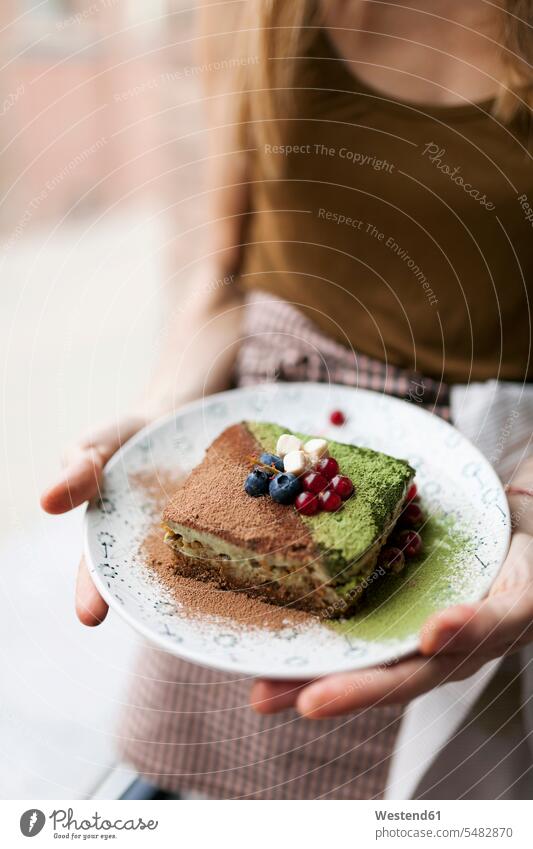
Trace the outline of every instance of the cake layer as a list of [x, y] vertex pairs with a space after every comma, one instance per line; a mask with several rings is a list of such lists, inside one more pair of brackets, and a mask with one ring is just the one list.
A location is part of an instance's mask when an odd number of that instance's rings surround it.
[[207, 535], [182, 528], [183, 534], [168, 530], [164, 541], [180, 555], [176, 562], [176, 573], [184, 576], [213, 582], [222, 588], [238, 590], [276, 604], [290, 604], [300, 609], [313, 612], [324, 618], [335, 618], [349, 613], [355, 609], [367, 587], [383, 577], [392, 566], [376, 566], [381, 544], [377, 542], [358, 563], [358, 571], [345, 582], [332, 582], [324, 573], [320, 560], [290, 568], [269, 555], [257, 555], [251, 558], [249, 552], [237, 549]]
[[413, 471], [407, 463], [372, 450], [333, 442], [328, 443], [329, 452], [355, 484], [355, 492], [337, 512], [308, 517], [300, 515], [293, 507], [276, 503], [269, 497], [252, 498], [244, 492], [243, 484], [254, 460], [264, 451], [274, 452], [278, 436], [287, 431], [275, 424], [244, 422], [226, 429], [209, 447], [203, 460], [169, 502], [163, 516], [167, 532], [165, 541], [180, 553], [176, 566], [178, 572], [263, 597], [272, 602], [297, 606], [330, 617], [346, 613], [357, 604], [366, 585], [374, 580], [377, 558], [402, 508]]

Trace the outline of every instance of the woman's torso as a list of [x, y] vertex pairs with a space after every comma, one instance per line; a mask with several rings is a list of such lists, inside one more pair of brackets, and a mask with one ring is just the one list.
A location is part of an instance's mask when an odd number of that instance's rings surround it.
[[[295, 113], [281, 123], [282, 149], [256, 147], [251, 156], [251, 206], [241, 278], [245, 288], [266, 290], [293, 303], [336, 339], [368, 355], [451, 382], [494, 378], [521, 380], [531, 377], [530, 357], [529, 294], [533, 269], [533, 188], [533, 170], [527, 146], [528, 127], [523, 117], [507, 127], [490, 115], [490, 104], [425, 107], [393, 100], [359, 82], [331, 44], [326, 31], [318, 27], [309, 54], [297, 61]], [[280, 171], [271, 179], [268, 160], [273, 157]]]

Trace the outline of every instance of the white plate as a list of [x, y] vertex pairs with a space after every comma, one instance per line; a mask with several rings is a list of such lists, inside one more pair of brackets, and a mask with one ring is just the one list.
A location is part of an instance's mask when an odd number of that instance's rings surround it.
[[[409, 403], [377, 393], [329, 384], [297, 383], [273, 383], [218, 394], [186, 406], [177, 413], [153, 424], [128, 441], [106, 466], [102, 497], [88, 507], [85, 522], [85, 551], [90, 571], [105, 600], [139, 632], [163, 649], [188, 660], [227, 671], [279, 678], [305, 678], [387, 662], [414, 652], [418, 644], [417, 630], [429, 603], [432, 609], [484, 597], [503, 561], [509, 545], [510, 521], [507, 501], [501, 483], [488, 462], [471, 443], [449, 424]], [[451, 522], [458, 522], [471, 540], [466, 551], [450, 549], [446, 580], [433, 568], [436, 577], [429, 580], [431, 561], [425, 565], [420, 593], [413, 578], [404, 596], [396, 591], [396, 596], [410, 601], [400, 609], [393, 599], [380, 604], [381, 610], [362, 614], [370, 628], [391, 609], [390, 623], [376, 635], [362, 638], [359, 626], [342, 633], [316, 621], [298, 627], [288, 626], [277, 631], [240, 627], [227, 620], [213, 617], [193, 618], [183, 614], [167, 590], [155, 582], [138, 555], [139, 544], [154, 518], [154, 505], [143, 491], [132, 485], [130, 474], [158, 470], [192, 469], [201, 459], [206, 448], [225, 427], [244, 419], [274, 421], [289, 428], [377, 449], [408, 460], [416, 469], [419, 488], [429, 513], [449, 516]], [[340, 409], [347, 414], [347, 423], [341, 428], [329, 426], [327, 417], [332, 409]], [[447, 552], [446, 539], [437, 551]]]

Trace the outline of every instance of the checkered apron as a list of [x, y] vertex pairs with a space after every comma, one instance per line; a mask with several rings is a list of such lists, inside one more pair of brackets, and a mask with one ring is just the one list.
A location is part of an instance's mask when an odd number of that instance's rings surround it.
[[[259, 716], [248, 705], [250, 678], [222, 673], [180, 660], [150, 645], [142, 651], [133, 675], [128, 704], [117, 732], [121, 756], [148, 780], [171, 792], [199, 793], [214, 798], [287, 799], [380, 799], [385, 787], [390, 759], [402, 713], [401, 707], [390, 706], [367, 709], [335, 719], [308, 722], [289, 710], [271, 717]], [[293, 306], [259, 292], [249, 295], [244, 336], [237, 363], [236, 383], [243, 387], [270, 380], [335, 382], [385, 392], [420, 404], [448, 418], [448, 387], [420, 375], [368, 358], [329, 339]]]

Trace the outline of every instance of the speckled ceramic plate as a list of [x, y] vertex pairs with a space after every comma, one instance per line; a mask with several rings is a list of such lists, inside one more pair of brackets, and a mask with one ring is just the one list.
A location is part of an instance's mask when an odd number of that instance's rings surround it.
[[[479, 599], [487, 592], [507, 552], [510, 534], [510, 520], [506, 497], [494, 471], [478, 450], [453, 427], [414, 405], [376, 393], [333, 385], [281, 383], [225, 392], [192, 404], [143, 430], [123, 447], [106, 466], [102, 497], [89, 506], [86, 516], [86, 555], [93, 578], [107, 602], [139, 632], [163, 649], [191, 661], [233, 672], [280, 678], [304, 678], [391, 661], [416, 651], [420, 627], [430, 613], [452, 604]], [[275, 421], [292, 429], [373, 448], [408, 460], [417, 471], [417, 482], [429, 519], [423, 531], [426, 553], [402, 573], [370, 588], [366, 604], [354, 618], [331, 626], [312, 620], [295, 627], [292, 623], [276, 631], [254, 627], [244, 628], [225, 618], [198, 615], [192, 618], [156, 580], [139, 556], [139, 545], [154, 519], [155, 505], [147, 491], [134, 483], [144, 474], [194, 468], [209, 444], [226, 426], [244, 419]], [[328, 424], [329, 411], [339, 408], [348, 416], [345, 426], [335, 428]]]

